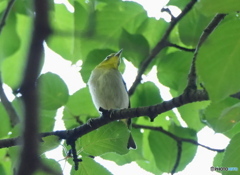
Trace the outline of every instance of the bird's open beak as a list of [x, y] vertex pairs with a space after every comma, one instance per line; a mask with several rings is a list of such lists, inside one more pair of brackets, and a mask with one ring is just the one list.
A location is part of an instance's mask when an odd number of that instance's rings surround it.
[[119, 50], [115, 55], [115, 56], [120, 57], [123, 50], [123, 49]]

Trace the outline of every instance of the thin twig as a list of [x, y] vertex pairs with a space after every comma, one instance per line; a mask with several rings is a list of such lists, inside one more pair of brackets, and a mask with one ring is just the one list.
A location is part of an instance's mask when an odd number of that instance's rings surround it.
[[169, 43], [168, 46], [170, 47], [174, 47], [181, 50], [188, 52], [194, 52], [195, 50], [196, 49], [187, 48], [177, 45], [178, 44]]
[[197, 60], [198, 51], [201, 46], [204, 42], [217, 26], [224, 18], [227, 15], [225, 14], [217, 14], [205, 29], [200, 37], [199, 41], [196, 48], [193, 58], [190, 70], [188, 77], [188, 83], [186, 88], [185, 91], [187, 93], [191, 90], [195, 90], [197, 89], [197, 85], [196, 80], [197, 80], [196, 69], [196, 58]]
[[15, 1], [16, 0], [10, 0], [8, 3], [8, 4], [3, 14], [0, 24], [0, 35], [1, 33], [3, 28], [6, 23], [6, 18], [7, 20], [8, 15], [10, 12], [13, 5]]
[[212, 151], [220, 152], [224, 152], [226, 150], [224, 149], [219, 149], [211, 148], [207, 146], [203, 145], [192, 139], [190, 139], [179, 137], [175, 135], [170, 132], [165, 130], [161, 127], [146, 126], [144, 125], [133, 124], [131, 125], [135, 128], [144, 129], [148, 129], [158, 131], [165, 134], [173, 139], [177, 141], [180, 141], [190, 143], [195, 145], [200, 146]]
[[140, 82], [143, 74], [147, 68], [148, 66], [160, 51], [166, 47], [167, 47], [168, 41], [167, 41], [170, 34], [177, 23], [189, 12], [197, 1], [198, 0], [191, 0], [186, 6], [183, 10], [181, 14], [177, 17], [173, 19], [170, 23], [170, 24], [162, 38], [153, 49], [150, 54], [141, 64], [138, 70], [138, 73], [133, 84], [129, 90], [129, 92], [128, 92], [130, 96], [133, 94], [136, 88]]
[[30, 175], [34, 173], [38, 169], [41, 164], [38, 154], [39, 140], [38, 134], [39, 122], [38, 113], [39, 115], [38, 108], [38, 92], [36, 88], [36, 81], [38, 76], [42, 58], [43, 54], [43, 43], [46, 38], [50, 35], [50, 29], [48, 19], [48, 0], [35, 0], [33, 2], [35, 10], [35, 17], [33, 27], [32, 39], [29, 46], [30, 46], [29, 51], [27, 58], [26, 69], [25, 68], [24, 78], [21, 85], [20, 90], [24, 104], [24, 109], [25, 113], [24, 118], [23, 138], [22, 139], [23, 147], [21, 153], [19, 157], [19, 165], [16, 175]]
[[182, 153], [182, 141], [177, 141], [177, 155], [175, 163], [171, 172], [171, 175], [173, 175], [175, 173], [180, 162], [181, 157]]
[[3, 84], [1, 80], [1, 76], [0, 78], [0, 98], [3, 105], [5, 109], [9, 116], [11, 123], [12, 127], [16, 125], [19, 121], [19, 117], [16, 111], [12, 105], [11, 102], [10, 103], [5, 93], [3, 88]]

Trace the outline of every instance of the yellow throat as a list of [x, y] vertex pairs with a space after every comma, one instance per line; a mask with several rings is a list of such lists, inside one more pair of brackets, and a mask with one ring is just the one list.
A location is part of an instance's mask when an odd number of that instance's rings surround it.
[[121, 61], [120, 58], [122, 51], [122, 49], [116, 53], [113, 53], [109, 55], [97, 66], [95, 67], [98, 68], [111, 68], [118, 69], [118, 67]]

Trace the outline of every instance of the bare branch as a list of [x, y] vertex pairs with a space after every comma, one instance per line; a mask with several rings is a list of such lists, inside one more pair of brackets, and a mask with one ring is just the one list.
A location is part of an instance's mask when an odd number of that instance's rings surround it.
[[134, 92], [139, 83], [140, 83], [143, 72], [144, 73], [148, 66], [160, 51], [166, 47], [167, 47], [168, 41], [167, 41], [170, 34], [177, 23], [189, 12], [197, 1], [198, 0], [191, 0], [186, 6], [183, 10], [181, 14], [177, 17], [173, 19], [170, 23], [170, 24], [162, 38], [153, 49], [150, 54], [141, 64], [138, 70], [138, 73], [133, 84], [129, 90], [129, 95], [131, 96]]
[[44, 40], [48, 37], [50, 33], [50, 29], [48, 19], [48, 0], [36, 0], [34, 1], [35, 15], [32, 37], [30, 44], [29, 52], [27, 58], [27, 63], [23, 81], [20, 90], [23, 99], [24, 105], [25, 116], [24, 117], [24, 126], [22, 135], [23, 135], [22, 139], [23, 147], [21, 153], [19, 157], [19, 165], [16, 175], [29, 175], [34, 173], [38, 169], [40, 164], [40, 160], [38, 154], [39, 141], [38, 134], [39, 123], [38, 114], [38, 98], [36, 86], [36, 80], [38, 76], [43, 52], [43, 44]]

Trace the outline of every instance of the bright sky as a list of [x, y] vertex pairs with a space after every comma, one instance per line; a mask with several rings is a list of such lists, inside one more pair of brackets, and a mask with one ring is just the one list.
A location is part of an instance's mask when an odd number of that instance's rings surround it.
[[[81, 61], [76, 65], [71, 65], [70, 62], [65, 60], [50, 50], [46, 48], [46, 58], [44, 67], [42, 72], [44, 73], [49, 71], [57, 74], [65, 81], [69, 88], [70, 94], [72, 94], [86, 85], [83, 82], [79, 73], [81, 66]], [[213, 159], [216, 153], [213, 152], [200, 147], [199, 147], [196, 155], [192, 163], [189, 164], [183, 172], [176, 173], [176, 175], [184, 175], [197, 174], [219, 175], [219, 173], [209, 171], [212, 165]], [[198, 139], [199, 143], [209, 146], [213, 148], [217, 148], [221, 149], [226, 147], [229, 141], [229, 139], [224, 136], [220, 134], [215, 134], [212, 130], [206, 127], [198, 133]], [[132, 163], [127, 165], [122, 166], [118, 166], [113, 162], [99, 159], [101, 158], [94, 159], [102, 164], [108, 169], [115, 175], [129, 174], [134, 175], [151, 175], [151, 173], [145, 171], [139, 167], [136, 163]], [[147, 11], [149, 16], [158, 18], [163, 16], [160, 14], [160, 10], [169, 0], [135, 0], [144, 6]], [[171, 99], [167, 88], [161, 85], [158, 81], [156, 75], [156, 69], [153, 69], [149, 75], [145, 77], [145, 81], [149, 80], [154, 81], [164, 94], [161, 94], [165, 100]], [[131, 65], [127, 63], [127, 65], [126, 72], [123, 75], [128, 87], [131, 85], [138, 70]], [[51, 152], [48, 156], [60, 161], [63, 157], [56, 157], [61, 151], [62, 148], [58, 148], [58, 151]], [[54, 130], [63, 129], [63, 124], [61, 120], [57, 120], [57, 124]], [[176, 15], [180, 13], [179, 9], [173, 7], [171, 8], [176, 10], [174, 12]], [[64, 168], [66, 175], [69, 170], [69, 166]], [[134, 75], [129, 78], [129, 74], [127, 71], [131, 71], [131, 75]], [[182, 126], [186, 126], [186, 125], [182, 120]], [[60, 110], [58, 116], [61, 116], [61, 110]], [[59, 162], [63, 165], [64, 161]]]

